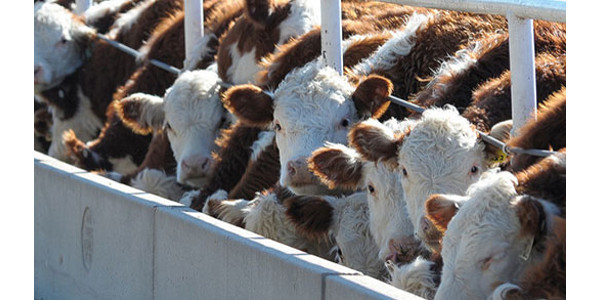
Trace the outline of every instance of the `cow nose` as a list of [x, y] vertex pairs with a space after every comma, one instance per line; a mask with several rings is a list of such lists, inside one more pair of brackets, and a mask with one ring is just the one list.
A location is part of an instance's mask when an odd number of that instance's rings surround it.
[[194, 155], [186, 158], [182, 160], [181, 165], [182, 177], [185, 178], [196, 177], [206, 175], [210, 169], [212, 162], [210, 158], [205, 156], [198, 155]]
[[289, 161], [287, 164], [288, 174], [291, 178], [292, 177], [298, 173], [298, 169], [300, 165], [297, 159], [294, 161]]

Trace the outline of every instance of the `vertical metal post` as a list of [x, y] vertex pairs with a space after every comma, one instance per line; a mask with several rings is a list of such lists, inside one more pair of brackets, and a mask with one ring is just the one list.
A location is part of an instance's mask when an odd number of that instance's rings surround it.
[[82, 15], [92, 4], [92, 0], [76, 0], [76, 2], [75, 13], [78, 15]]
[[185, 48], [186, 62], [193, 54], [194, 47], [203, 36], [204, 35], [203, 16], [203, 0], [185, 0], [184, 4], [185, 16], [184, 24], [185, 40]]
[[509, 11], [507, 15], [509, 34], [510, 63], [511, 77], [512, 114], [513, 122], [512, 136], [518, 135], [518, 130], [531, 118], [536, 118], [537, 111], [536, 98], [535, 56], [534, 49], [533, 20], [519, 17]]
[[340, 75], [343, 74], [343, 62], [341, 42], [342, 42], [341, 17], [341, 0], [321, 0], [321, 39], [322, 55], [325, 60], [327, 65], [335, 69]]

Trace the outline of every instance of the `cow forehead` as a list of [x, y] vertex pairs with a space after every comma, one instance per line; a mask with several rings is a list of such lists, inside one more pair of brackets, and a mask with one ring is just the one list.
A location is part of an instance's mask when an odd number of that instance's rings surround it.
[[165, 117], [172, 125], [177, 124], [185, 124], [196, 123], [216, 126], [220, 119], [223, 111], [219, 96], [218, 74], [208, 71], [198, 71], [190, 72], [188, 71], [180, 76], [173, 85], [165, 94], [164, 103]]
[[348, 101], [354, 89], [348, 81], [332, 69], [327, 67], [323, 67], [320, 62], [313, 62], [300, 69], [290, 72], [274, 93], [275, 104], [274, 115], [275, 119], [308, 124], [313, 123], [320, 123], [326, 120], [332, 120], [334, 115], [341, 117], [345, 116], [350, 117], [356, 115], [356, 110], [352, 101]]
[[70, 13], [64, 8], [59, 5], [51, 3], [47, 3], [41, 6], [38, 10], [35, 11], [34, 31], [36, 39], [38, 38], [53, 39], [60, 39], [62, 35], [68, 35], [69, 29], [73, 24], [74, 21], [71, 13]]
[[[471, 186], [467, 192], [469, 198], [461, 207], [449, 223], [444, 240], [444, 248], [451, 248], [460, 240], [464, 248], [470, 244], [482, 245], [496, 241], [493, 243], [503, 243], [502, 237], [506, 239], [512, 234], [517, 234], [519, 230], [519, 220], [514, 211], [512, 202], [516, 195], [512, 173], [505, 172], [501, 172], [489, 176], [485, 176], [478, 182]], [[446, 243], [446, 237], [448, 237], [448, 243]]]

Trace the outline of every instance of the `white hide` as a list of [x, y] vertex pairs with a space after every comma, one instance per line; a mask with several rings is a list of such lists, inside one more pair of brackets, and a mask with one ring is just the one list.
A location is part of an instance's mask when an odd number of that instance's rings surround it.
[[434, 263], [421, 257], [417, 257], [413, 262], [400, 266], [390, 262], [385, 265], [387, 266], [391, 277], [388, 284], [426, 299], [433, 299], [436, 294], [437, 287], [435, 278], [437, 275], [431, 269]]
[[89, 37], [95, 34], [95, 30], [85, 25], [82, 21], [78, 21], [72, 13], [63, 7], [55, 3], [49, 2], [36, 2], [34, 9], [34, 91], [39, 92], [49, 89], [59, 84], [67, 76], [73, 73], [76, 69], [82, 65], [85, 59], [85, 50], [87, 45], [84, 44], [85, 36]]
[[401, 30], [391, 31], [392, 37], [381, 46], [380, 46], [376, 52], [352, 68], [354, 74], [365, 75], [371, 74], [375, 70], [386, 70], [397, 64], [398, 57], [409, 55], [414, 45], [417, 31], [430, 20], [434, 16], [414, 13], [407, 21], [405, 25]]
[[426, 199], [433, 194], [452, 194], [463, 195], [469, 186], [478, 180], [481, 174], [487, 167], [485, 160], [484, 145], [466, 118], [460, 116], [457, 110], [450, 105], [443, 108], [433, 108], [425, 110], [420, 119], [415, 122], [409, 134], [404, 139], [398, 153], [398, 168], [409, 214], [418, 237], [424, 237], [420, 230], [419, 223], [424, 214], [424, 207]]
[[379, 248], [370, 231], [370, 213], [367, 194], [363, 192], [359, 192], [346, 197], [323, 197], [334, 207], [332, 225], [329, 230], [329, 234], [335, 242], [335, 246], [331, 251], [336, 253], [335, 261], [352, 269], [357, 270], [369, 276], [382, 280], [386, 277], [386, 271], [384, 262], [378, 258]]
[[138, 3], [135, 6], [124, 13], [120, 14], [111, 27], [109, 32], [105, 35], [112, 39], [116, 38], [117, 34], [120, 32], [128, 30], [136, 23], [138, 19], [141, 15], [143, 11], [153, 4], [157, 0], [145, 0]]
[[163, 171], [155, 169], [143, 169], [131, 182], [131, 186], [152, 194], [158, 195], [167, 199], [174, 201], [179, 201], [183, 194], [184, 193], [182, 189], [177, 183], [175, 177], [167, 175]]
[[411, 221], [408, 215], [400, 181], [400, 176], [394, 168], [388, 164], [381, 162], [376, 163], [368, 161], [363, 161], [358, 152], [351, 148], [340, 144], [334, 144], [328, 143], [326, 148], [341, 150], [348, 158], [347, 165], [362, 164], [362, 178], [359, 184], [358, 189], [366, 192], [369, 211], [368, 223], [370, 232], [377, 246], [377, 257], [382, 263], [392, 253], [388, 245], [391, 241], [413, 236], [414, 229]]
[[206, 202], [203, 208], [203, 212], [210, 215], [215, 214], [215, 212], [210, 211], [209, 207], [216, 207], [216, 202], [220, 202], [219, 213], [218, 214], [220, 219], [226, 222], [234, 224], [240, 220], [243, 220], [246, 229], [265, 237], [317, 256], [331, 260], [334, 260], [330, 252], [333, 245], [332, 241], [326, 240], [317, 241], [308, 238], [297, 231], [295, 225], [289, 220], [285, 214], [286, 209], [280, 202], [275, 193], [260, 194], [250, 201], [242, 199], [232, 200], [224, 200], [220, 199], [219, 194], [215, 192]]
[[212, 162], [212, 153], [217, 147], [215, 143], [222, 125], [227, 117], [219, 96], [221, 80], [215, 72], [204, 70], [188, 71], [181, 74], [170, 88], [166, 92], [164, 98], [164, 112], [167, 135], [177, 163], [177, 180], [181, 183], [187, 183], [198, 186], [203, 183], [197, 179], [207, 176], [207, 172], [201, 172], [187, 175], [182, 173], [182, 162], [197, 157], [205, 158]]
[[322, 194], [328, 192], [325, 186], [316, 183], [299, 186], [290, 186], [287, 163], [296, 160], [306, 160], [314, 150], [324, 145], [326, 141], [346, 144], [349, 128], [358, 121], [358, 115], [354, 103], [350, 97], [355, 88], [343, 77], [330, 67], [325, 67], [323, 61], [319, 59], [289, 73], [274, 92], [274, 109], [273, 122], [276, 132], [276, 142], [279, 148], [281, 169], [280, 176], [280, 185], [289, 187], [295, 194]]
[[[521, 225], [515, 207], [522, 197], [517, 195], [515, 188], [517, 181], [516, 177], [508, 172], [499, 172], [492, 170], [483, 175], [480, 181], [470, 187], [466, 194], [467, 201], [463, 202], [455, 216], [450, 220], [443, 239], [442, 256], [444, 263], [440, 285], [436, 297], [438, 299], [485, 299], [493, 293], [497, 283], [515, 282], [526, 267], [537, 260], [535, 252], [531, 250], [532, 237], [521, 236]], [[547, 214], [557, 213], [558, 209], [553, 205], [540, 200]], [[521, 259], [521, 255], [527, 255], [527, 259]], [[548, 227], [553, 226], [549, 222]], [[547, 222], [552, 220], [547, 218]]]
[[279, 24], [278, 28], [280, 33], [280, 36], [277, 44], [281, 45], [287, 42], [290, 38], [299, 36], [313, 29], [315, 25], [320, 25], [321, 21], [321, 7], [319, 2], [312, 0], [295, 0], [290, 2], [292, 3], [289, 14], [285, 20]]

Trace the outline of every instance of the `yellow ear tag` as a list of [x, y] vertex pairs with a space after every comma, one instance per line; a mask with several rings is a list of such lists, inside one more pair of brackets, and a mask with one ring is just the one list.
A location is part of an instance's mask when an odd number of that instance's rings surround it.
[[502, 163], [506, 161], [508, 157], [508, 156], [502, 149], [498, 149], [494, 152], [494, 156], [489, 160], [491, 163]]

